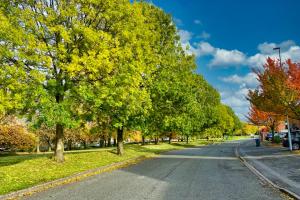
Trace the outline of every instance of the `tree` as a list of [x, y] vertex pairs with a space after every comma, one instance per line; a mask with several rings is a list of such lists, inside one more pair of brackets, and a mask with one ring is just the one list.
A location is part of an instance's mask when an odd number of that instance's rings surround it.
[[274, 136], [276, 127], [279, 125], [280, 120], [284, 119], [283, 118], [282, 116], [277, 114], [273, 112], [266, 112], [258, 110], [252, 103], [247, 117], [248, 121], [253, 124], [259, 126], [265, 126], [271, 129], [272, 135], [272, 142], [274, 142]]
[[227, 106], [226, 106], [228, 114], [233, 118], [233, 125], [234, 123], [232, 130], [232, 134], [233, 134], [237, 131], [239, 131], [242, 127], [242, 123], [238, 117], [234, 112], [231, 107]]
[[252, 124], [247, 123], [243, 123], [242, 128], [242, 134], [248, 135], [256, 133], [258, 131], [258, 127]]
[[294, 79], [293, 76], [296, 77], [296, 75], [288, 75], [293, 74], [291, 69], [294, 65], [292, 67], [290, 61], [287, 62], [288, 67], [285, 67], [285, 63], [281, 66], [279, 62], [268, 58], [263, 70], [255, 70], [256, 75], [257, 73], [259, 84], [259, 88], [252, 91], [250, 90], [248, 95], [248, 99], [258, 110], [266, 112], [271, 112], [280, 115], [288, 115], [293, 118], [299, 119], [298, 111], [299, 105], [298, 107], [299, 97], [298, 92], [292, 83]]
[[[37, 124], [44, 124], [56, 127], [55, 158], [59, 163], [64, 161], [63, 153], [64, 145], [63, 139], [64, 128], [78, 126], [79, 117], [86, 112], [82, 109], [87, 102], [93, 101], [95, 107], [99, 108], [102, 103], [111, 110], [114, 116], [113, 124], [122, 132], [123, 128], [129, 120], [129, 116], [136, 115], [142, 108], [147, 100], [147, 94], [144, 90], [140, 89], [143, 73], [148, 74], [144, 60], [148, 57], [144, 55], [151, 52], [147, 45], [150, 40], [143, 35], [155, 38], [155, 34], [148, 34], [145, 25], [141, 7], [136, 3], [132, 4], [128, 1], [123, 0], [97, 1], [66, 0], [46, 1], [27, 1], [16, 0], [8, 2], [1, 2], [0, 6], [2, 14], [17, 34], [16, 38], [22, 38], [14, 42], [14, 38], [5, 38], [1, 41], [5, 44], [7, 54], [2, 57], [2, 64], [22, 73], [25, 81], [21, 83], [24, 88], [24, 108], [29, 119]], [[8, 29], [4, 34], [9, 35]]]
[[231, 135], [242, 127], [241, 123], [237, 116], [235, 115], [233, 111], [229, 106], [219, 103], [219, 104], [215, 106], [210, 114], [210, 122], [206, 127], [204, 131], [204, 136], [209, 137], [223, 137], [226, 135]]

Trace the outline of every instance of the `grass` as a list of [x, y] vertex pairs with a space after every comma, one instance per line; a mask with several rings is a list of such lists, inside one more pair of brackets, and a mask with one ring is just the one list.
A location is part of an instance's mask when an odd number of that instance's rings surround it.
[[158, 145], [149, 145], [141, 146], [136, 144], [134, 145], [125, 145], [125, 156], [117, 156], [115, 150], [110, 149], [106, 150], [82, 151], [75, 151], [65, 154], [65, 162], [62, 164], [57, 163], [51, 159], [52, 155], [46, 154], [37, 155], [39, 154], [0, 156], [0, 195], [26, 188], [42, 183], [68, 176], [76, 173], [122, 161], [141, 156], [153, 156], [156, 154], [166, 151], [182, 149], [186, 147], [191, 147], [213, 143], [213, 141], [197, 141], [189, 144], [181, 143], [175, 143], [171, 144], [161, 143]]
[[228, 139], [230, 141], [232, 141], [244, 139], [248, 139], [251, 137], [249, 136], [229, 136]]

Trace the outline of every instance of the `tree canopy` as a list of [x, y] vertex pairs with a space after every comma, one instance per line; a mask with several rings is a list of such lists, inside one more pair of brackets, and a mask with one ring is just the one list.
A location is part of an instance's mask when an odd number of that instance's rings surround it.
[[229, 134], [235, 130], [240, 122], [231, 109], [221, 104], [219, 93], [200, 75], [195, 72], [196, 66], [195, 57], [186, 53], [185, 49], [182, 49], [178, 33], [171, 16], [160, 9], [143, 1], [113, 0], [34, 0], [26, 1], [22, 0], [0, 1], [0, 117], [12, 113], [26, 119], [35, 129], [48, 128], [55, 128], [55, 159], [59, 162], [63, 162], [64, 138], [73, 139], [68, 130], [80, 130], [87, 123], [93, 123], [92, 131], [104, 131], [117, 129], [118, 154], [123, 155], [123, 140], [124, 130], [142, 130], [143, 134], [154, 136], [164, 133], [177, 133], [186, 137], [200, 134], [205, 130], [212, 127], [222, 133]]

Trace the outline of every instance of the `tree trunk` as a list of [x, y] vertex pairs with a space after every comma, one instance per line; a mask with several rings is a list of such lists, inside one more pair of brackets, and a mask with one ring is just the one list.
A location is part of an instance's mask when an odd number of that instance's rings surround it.
[[83, 140], [83, 143], [84, 149], [87, 149], [87, 144], [86, 140]]
[[107, 143], [107, 147], [111, 147], [112, 145], [111, 141], [111, 137], [109, 137]]
[[116, 138], [114, 138], [113, 141], [114, 141], [113, 146], [115, 146], [116, 148], [117, 144]]
[[142, 136], [142, 145], [145, 145], [145, 136]]
[[124, 153], [123, 138], [123, 126], [122, 128], [118, 128], [117, 133], [117, 144], [118, 142], [117, 147], [117, 154], [122, 156]]
[[274, 133], [275, 129], [274, 131], [275, 127], [273, 126], [271, 126], [272, 138], [272, 143], [276, 142], [275, 141], [275, 137], [274, 139], [275, 135], [275, 131]]
[[100, 139], [100, 143], [99, 141], [100, 148], [103, 148], [105, 144], [104, 145], [104, 140], [101, 135]]
[[111, 141], [111, 139], [112, 135], [110, 129], [109, 131], [107, 143], [107, 146], [110, 147], [112, 146]]
[[169, 138], [169, 139], [168, 143], [171, 144], [172, 137], [172, 133], [170, 133]]
[[190, 143], [189, 142], [189, 136], [187, 134], [186, 139], [186, 144]]
[[51, 152], [52, 151], [51, 142], [49, 140], [48, 145], [48, 152]]
[[36, 153], [39, 154], [40, 152], [40, 141], [39, 137], [37, 137], [36, 146]]
[[159, 144], [158, 143], [158, 137], [155, 137], [155, 145]]
[[69, 147], [67, 147], [69, 151], [72, 150], [72, 140], [68, 140], [67, 144], [69, 144], [67, 146]]
[[63, 133], [63, 125], [59, 124], [57, 124], [56, 127], [56, 135], [55, 148], [55, 152], [54, 159], [58, 162], [64, 162], [64, 153], [63, 155], [64, 150]]

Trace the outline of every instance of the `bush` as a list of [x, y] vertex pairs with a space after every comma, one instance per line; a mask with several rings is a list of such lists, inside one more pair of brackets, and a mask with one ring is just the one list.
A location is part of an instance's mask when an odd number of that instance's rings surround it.
[[20, 125], [0, 125], [0, 147], [5, 149], [9, 149], [11, 151], [28, 151], [32, 150], [35, 146], [35, 136], [27, 132], [26, 128]]
[[274, 142], [277, 144], [279, 144], [281, 141], [280, 137], [277, 135], [278, 136], [274, 136]]

